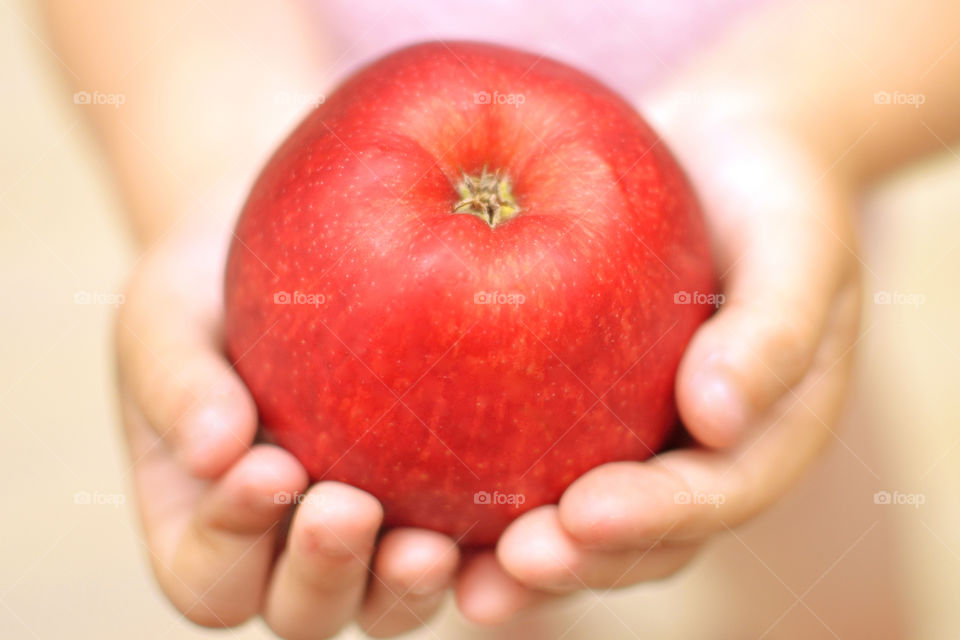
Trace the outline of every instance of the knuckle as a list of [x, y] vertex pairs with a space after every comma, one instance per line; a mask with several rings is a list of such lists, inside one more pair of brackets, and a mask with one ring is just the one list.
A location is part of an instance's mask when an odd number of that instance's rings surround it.
[[235, 606], [216, 606], [201, 594], [206, 590], [204, 586], [196, 583], [196, 576], [184, 575], [182, 571], [176, 573], [170, 568], [157, 568], [155, 572], [164, 595], [183, 617], [200, 626], [211, 628], [225, 628], [234, 627], [244, 623], [257, 612]]
[[803, 372], [808, 369], [814, 356], [818, 332], [812, 323], [796, 320], [782, 320], [761, 330], [757, 336], [754, 354], [778, 377], [780, 382], [786, 385], [791, 385], [797, 381]]

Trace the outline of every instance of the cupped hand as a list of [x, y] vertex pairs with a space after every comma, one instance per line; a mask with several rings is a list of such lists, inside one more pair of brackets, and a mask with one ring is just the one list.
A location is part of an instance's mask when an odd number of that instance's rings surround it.
[[[558, 505], [535, 508], [510, 525], [495, 550], [466, 556], [456, 577], [457, 601], [465, 615], [476, 622], [495, 623], [558, 594], [625, 586], [668, 576], [685, 566], [708, 538], [749, 519], [778, 498], [833, 436], [832, 425], [841, 405], [858, 325], [859, 292], [849, 193], [828, 164], [779, 127], [749, 119], [697, 126], [665, 115], [656, 124], [687, 170], [702, 200], [711, 229], [724, 303], [693, 338], [678, 372], [677, 399], [684, 425], [697, 443], [640, 463], [612, 463], [587, 472], [568, 489]], [[307, 473], [290, 454], [272, 445], [254, 443], [258, 421], [252, 398], [221, 353], [222, 271], [229, 232], [192, 230], [175, 233], [149, 249], [136, 268], [116, 325], [123, 415], [148, 548], [158, 580], [171, 601], [187, 618], [208, 626], [233, 626], [258, 613], [283, 638], [325, 638], [354, 618], [372, 635], [391, 635], [419, 626], [436, 611], [461, 562], [455, 543], [447, 537], [421, 530], [393, 530], [376, 541], [383, 511], [373, 496], [342, 484], [324, 481], [309, 489]], [[283, 498], [306, 491], [291, 520], [291, 504]]]
[[[701, 103], [690, 109], [654, 111], [656, 126], [686, 169], [701, 198], [710, 227], [723, 301], [717, 313], [696, 332], [681, 362], [675, 389], [682, 422], [695, 442], [643, 462], [616, 462], [593, 469], [570, 485], [557, 506], [542, 506], [521, 516], [504, 533], [494, 551], [469, 562], [458, 584], [458, 599], [465, 614], [479, 621], [497, 622], [553, 594], [627, 586], [669, 576], [688, 564], [705, 542], [752, 517], [781, 496], [834, 436], [833, 425], [842, 405], [859, 318], [858, 264], [848, 188], [836, 169], [841, 160], [820, 158], [782, 128], [752, 117], [704, 121], [701, 114], [724, 112]], [[487, 587], [498, 580], [502, 596]]]
[[221, 346], [222, 272], [229, 235], [225, 225], [175, 230], [149, 248], [135, 267], [116, 326], [120, 392], [124, 424], [147, 549], [160, 586], [182, 615], [201, 625], [223, 627], [236, 625], [259, 613], [281, 638], [328, 638], [354, 618], [372, 635], [393, 635], [420, 625], [436, 611], [460, 561], [458, 549], [450, 538], [428, 531], [396, 528], [377, 540], [383, 514], [380, 504], [368, 493], [336, 482], [321, 482], [309, 488], [308, 474], [294, 457], [276, 446], [256, 443], [257, 415], [254, 401], [223, 355]]

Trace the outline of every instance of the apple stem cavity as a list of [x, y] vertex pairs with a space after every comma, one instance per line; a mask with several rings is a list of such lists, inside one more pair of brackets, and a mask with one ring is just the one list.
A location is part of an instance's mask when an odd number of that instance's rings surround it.
[[461, 168], [461, 179], [456, 188], [460, 198], [453, 210], [453, 214], [470, 214], [479, 217], [493, 228], [515, 217], [520, 211], [512, 192], [509, 178], [498, 171], [489, 173], [485, 166], [479, 177], [467, 175]]

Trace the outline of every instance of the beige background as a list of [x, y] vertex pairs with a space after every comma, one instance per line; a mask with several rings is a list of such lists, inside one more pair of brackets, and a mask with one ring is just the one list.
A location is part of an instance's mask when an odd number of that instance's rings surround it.
[[[526, 638], [748, 638], [954, 638], [960, 625], [960, 396], [958, 392], [960, 291], [955, 283], [960, 272], [960, 156], [948, 151], [890, 181], [863, 203], [864, 335], [859, 345], [860, 373], [849, 413], [835, 445], [798, 488], [762, 518], [714, 543], [690, 569], [674, 579], [599, 598], [593, 595], [520, 624], [507, 634]], [[225, 633], [199, 629], [182, 620], [157, 590], [149, 572], [133, 505], [114, 404], [110, 342], [112, 306], [75, 303], [77, 293], [106, 294], [121, 292], [126, 273], [136, 259], [104, 167], [48, 49], [33, 5], [5, 1], [0, 12], [0, 401], [0, 419], [5, 435], [0, 451], [0, 638], [269, 638], [259, 621]], [[449, 606], [439, 620], [416, 638], [493, 637], [487, 632], [470, 631]], [[874, 304], [876, 290], [923, 295], [920, 306]], [[920, 495], [922, 506], [873, 504], [878, 490]]]

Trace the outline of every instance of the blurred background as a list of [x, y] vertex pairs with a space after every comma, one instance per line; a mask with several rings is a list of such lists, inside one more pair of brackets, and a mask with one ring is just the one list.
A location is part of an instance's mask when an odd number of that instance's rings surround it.
[[[859, 343], [856, 387], [836, 443], [795, 490], [761, 518], [715, 542], [689, 569], [667, 581], [606, 595], [588, 593], [566, 609], [545, 612], [559, 631], [548, 637], [805, 638], [955, 638], [960, 625], [960, 416], [960, 297], [955, 283], [960, 267], [960, 154], [949, 150], [889, 179], [861, 203], [864, 333]], [[127, 273], [137, 259], [105, 167], [48, 45], [37, 6], [24, 1], [3, 0], [0, 15], [0, 352], [0, 422], [6, 435], [0, 451], [0, 638], [272, 638], [259, 621], [228, 631], [203, 630], [188, 623], [167, 603], [152, 579], [132, 498], [126, 454], [121, 444], [113, 385], [111, 322]], [[462, 622], [449, 604], [438, 622], [410, 637], [493, 637]], [[506, 633], [531, 639], [537, 636], [522, 621]]]

